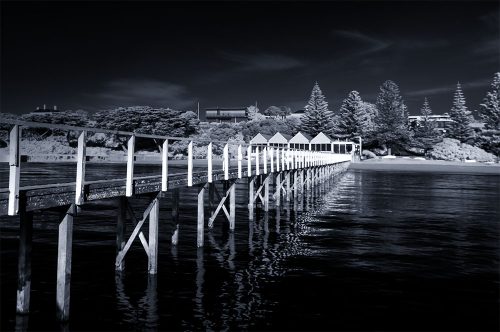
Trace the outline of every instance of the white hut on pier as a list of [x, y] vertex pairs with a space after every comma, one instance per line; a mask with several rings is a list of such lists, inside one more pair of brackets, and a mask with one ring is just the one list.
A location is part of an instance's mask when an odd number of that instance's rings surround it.
[[255, 137], [250, 140], [250, 145], [259, 146], [267, 146], [270, 138], [271, 138], [271, 135], [267, 135], [259, 133], [255, 136]]
[[290, 148], [294, 149], [309, 150], [310, 150], [310, 142], [312, 138], [312, 137], [307, 134], [302, 132], [299, 132], [289, 140]]
[[290, 135], [284, 134], [277, 132], [276, 134], [269, 139], [268, 144], [269, 146], [274, 147], [281, 148], [285, 147], [289, 147], [289, 142], [292, 137]]
[[333, 140], [327, 135], [321, 132], [320, 133], [310, 140], [310, 142], [311, 150], [316, 151], [332, 151], [333, 146], [332, 145]]

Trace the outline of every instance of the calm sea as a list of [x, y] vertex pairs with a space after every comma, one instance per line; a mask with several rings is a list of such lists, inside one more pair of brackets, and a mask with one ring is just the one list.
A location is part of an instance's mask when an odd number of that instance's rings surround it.
[[[204, 249], [196, 249], [195, 189], [181, 191], [180, 229], [179, 246], [172, 247], [169, 240], [173, 227], [171, 223], [169, 197], [162, 199], [158, 274], [155, 279], [147, 276], [147, 258], [139, 241], [135, 241], [126, 259], [126, 272], [116, 276], [114, 269], [115, 249], [116, 201], [112, 200], [89, 204], [75, 220], [71, 288], [71, 317], [69, 325], [61, 327], [73, 330], [402, 330], [499, 330], [499, 270], [500, 176], [485, 175], [358, 171], [351, 170], [336, 177], [295, 202], [283, 203], [280, 209], [273, 207], [268, 214], [258, 213], [251, 222], [248, 217], [246, 183], [238, 186], [236, 230], [229, 235], [224, 219], [217, 219], [213, 231], [206, 230]], [[25, 318], [15, 316], [17, 276], [18, 223], [15, 218], [0, 217], [0, 240], [1, 330], [10, 330], [24, 326], [31, 330], [57, 330], [61, 328], [55, 317], [55, 305], [58, 213], [35, 213], [32, 264], [31, 314]], [[146, 199], [133, 199], [132, 204], [140, 214], [147, 203]]]

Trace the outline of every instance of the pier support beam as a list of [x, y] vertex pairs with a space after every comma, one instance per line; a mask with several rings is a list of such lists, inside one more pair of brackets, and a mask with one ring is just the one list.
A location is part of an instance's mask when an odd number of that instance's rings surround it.
[[229, 227], [231, 231], [233, 231], [235, 227], [235, 223], [236, 205], [236, 183], [232, 183], [234, 184], [230, 184], [229, 195], [230, 201], [229, 205], [230, 209], [229, 218]]
[[16, 310], [18, 314], [29, 314], [31, 281], [31, 255], [32, 241], [33, 219], [33, 213], [25, 211], [24, 203], [21, 200], [20, 219], [19, 252], [18, 257], [18, 275], [17, 298]]
[[204, 243], [204, 196], [205, 190], [204, 186], [199, 187], [197, 203], [198, 202], [197, 212], [198, 210], [197, 217], [197, 247], [203, 247]]
[[71, 262], [72, 256], [73, 219], [76, 212], [76, 204], [71, 204], [59, 226], [58, 241], [58, 252], [57, 275], [57, 289], [56, 293], [57, 317], [60, 321], [66, 321], [69, 319], [70, 299]]
[[153, 202], [153, 206], [149, 214], [149, 238], [148, 271], [149, 274], [156, 274], [157, 272], [158, 243], [158, 235], [159, 213], [159, 197], [157, 196]]
[[[125, 223], [126, 219], [127, 207], [127, 201], [126, 197], [121, 196], [118, 200], [117, 218], [116, 239], [116, 244], [117, 256], [121, 250], [122, 251], [126, 244], [125, 237], [126, 224]], [[122, 260], [119, 265], [115, 266], [116, 271], [123, 271], [125, 267], [125, 262], [126, 261]]]
[[171, 239], [171, 243], [174, 247], [178, 244], [179, 226], [179, 189], [175, 187], [172, 191], [172, 202], [171, 200], [172, 207], [171, 218], [172, 216], [172, 221], [174, 229], [172, 233]]
[[249, 198], [248, 206], [249, 212], [249, 219], [252, 220], [253, 220], [254, 212], [254, 192], [255, 178], [251, 176], [248, 178], [249, 184], [249, 190], [248, 188]]

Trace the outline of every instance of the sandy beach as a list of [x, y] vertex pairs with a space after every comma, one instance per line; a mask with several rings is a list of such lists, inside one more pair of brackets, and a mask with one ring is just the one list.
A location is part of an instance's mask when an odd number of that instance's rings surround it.
[[397, 171], [420, 172], [435, 172], [458, 173], [466, 173], [493, 174], [500, 175], [500, 163], [490, 164], [475, 162], [462, 162], [452, 161], [430, 160], [407, 159], [399, 158], [393, 159], [371, 159], [360, 162], [355, 162], [350, 164], [350, 169], [384, 171]]

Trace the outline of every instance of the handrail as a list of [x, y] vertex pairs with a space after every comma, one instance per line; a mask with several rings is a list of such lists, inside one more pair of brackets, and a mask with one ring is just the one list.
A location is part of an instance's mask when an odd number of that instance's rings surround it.
[[[181, 137], [169, 136], [146, 134], [124, 131], [91, 127], [70, 126], [68, 125], [47, 123], [39, 122], [25, 121], [6, 119], [1, 119], [0, 123], [6, 124], [23, 126], [28, 127], [32, 127], [54, 129], [58, 129], [70, 131], [84, 131], [98, 133], [102, 133], [118, 135], [125, 136], [135, 136], [135, 137], [165, 140], [184, 141], [190, 141], [206, 143], [221, 143], [225, 144], [229, 142], [225, 141], [207, 140], [199, 139], [195, 139], [187, 137]], [[245, 143], [235, 143], [236, 144], [240, 144], [246, 146], [251, 144]]]

